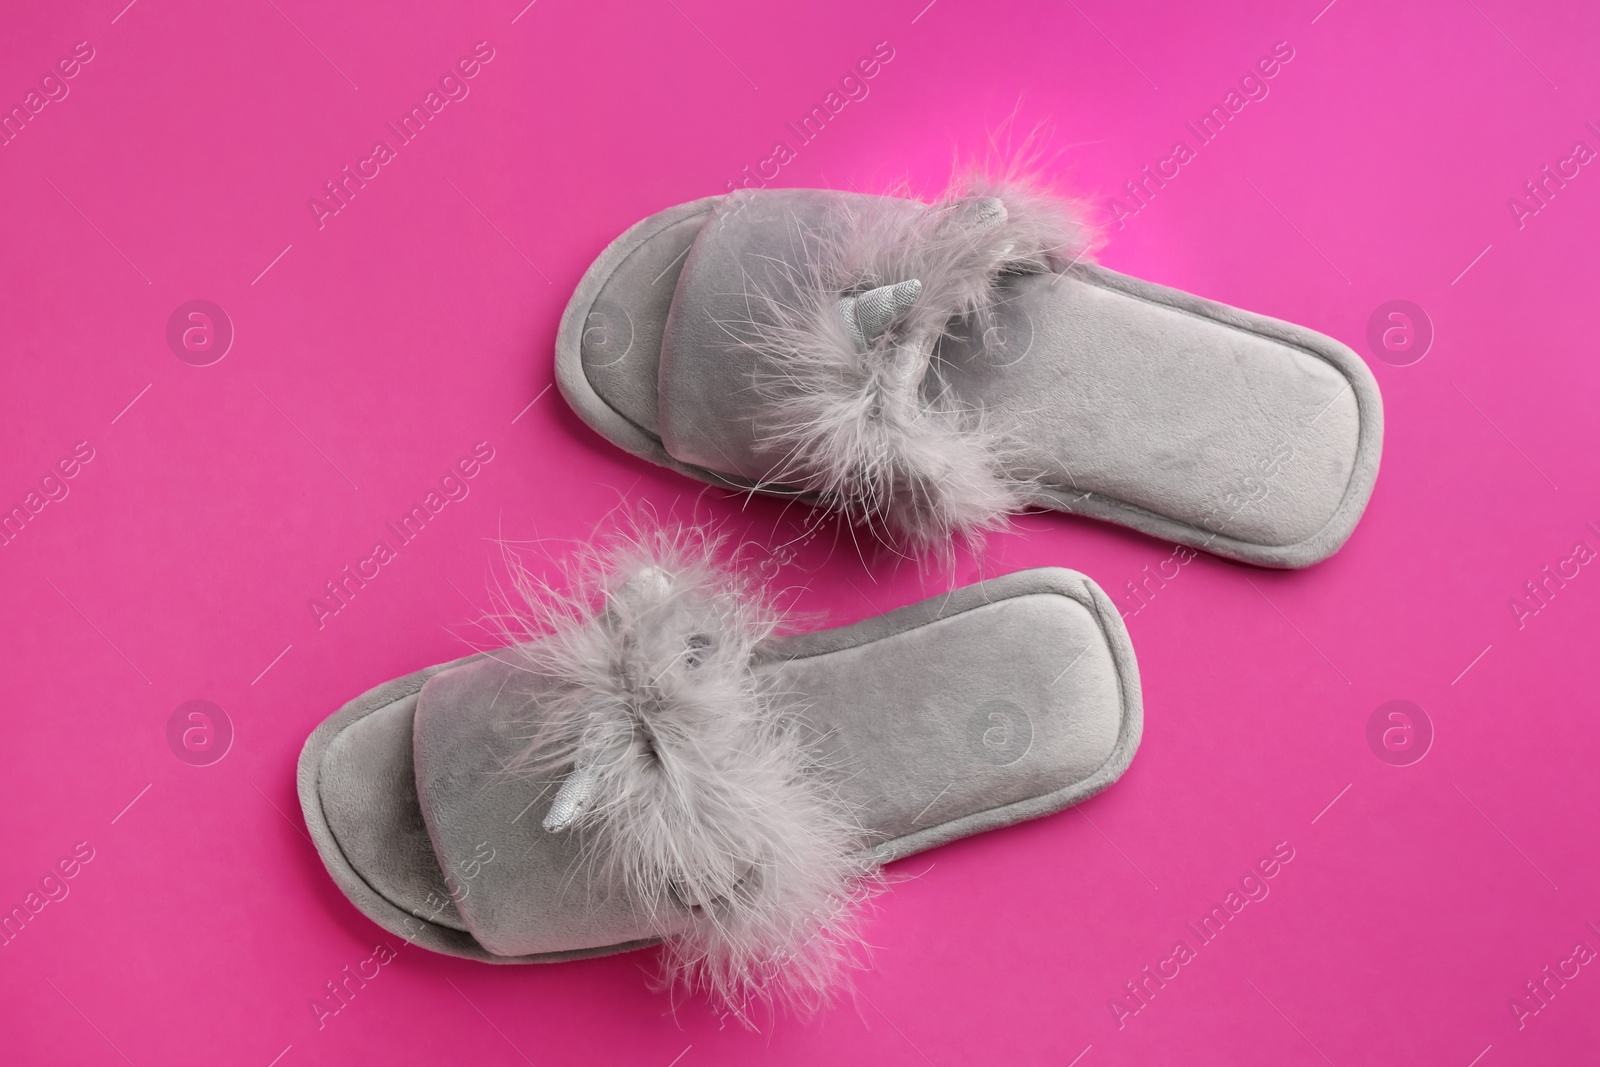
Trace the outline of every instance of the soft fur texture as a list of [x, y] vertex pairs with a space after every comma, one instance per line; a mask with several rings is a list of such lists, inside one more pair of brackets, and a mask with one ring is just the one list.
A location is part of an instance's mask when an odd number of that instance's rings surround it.
[[[969, 179], [935, 204], [904, 210], [856, 209], [836, 235], [808, 239], [809, 262], [785, 275], [787, 294], [752, 292], [752, 320], [739, 340], [761, 353], [756, 386], [764, 405], [756, 427], [785, 457], [770, 477], [817, 493], [859, 522], [884, 527], [914, 551], [947, 553], [954, 535], [975, 542], [1025, 503], [1029, 485], [1014, 472], [1016, 449], [1009, 430], [954, 394], [940, 372], [938, 345], [953, 329], [981, 337], [991, 324], [997, 299], [995, 283], [1002, 274], [1060, 271], [1088, 253], [1091, 241], [1072, 204], [1023, 179]], [[839, 311], [840, 298], [915, 278], [922, 283], [917, 300], [865, 347], [855, 339]]]
[[859, 945], [855, 932], [857, 906], [873, 884], [861, 833], [813, 756], [791, 703], [760, 687], [749, 667], [757, 643], [772, 633], [779, 620], [770, 603], [715, 562], [715, 545], [700, 534], [659, 530], [618, 542], [587, 561], [564, 596], [522, 584], [536, 640], [519, 647], [522, 667], [558, 685], [538, 687], [535, 733], [512, 767], [535, 779], [582, 783], [566, 790], [566, 810], [553, 814], [554, 831], [581, 835], [590, 885], [621, 887], [650, 910], [665, 939], [667, 980], [705, 991], [748, 1024], [752, 1007], [775, 1000], [803, 1010], [818, 1008], [839, 984]]

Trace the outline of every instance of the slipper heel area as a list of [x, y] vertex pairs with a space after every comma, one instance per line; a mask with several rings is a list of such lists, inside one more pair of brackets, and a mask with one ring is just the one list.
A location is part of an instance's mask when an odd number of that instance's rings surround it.
[[780, 688], [806, 694], [810, 718], [827, 739], [833, 764], [849, 770], [838, 788], [865, 814], [864, 823], [875, 835], [875, 858], [885, 862], [956, 838], [1055, 812], [1106, 787], [1126, 769], [1141, 736], [1142, 706], [1137, 669], [1122, 621], [1105, 595], [1087, 577], [1048, 567], [995, 579], [910, 608], [805, 642], [792, 657], [774, 666]]

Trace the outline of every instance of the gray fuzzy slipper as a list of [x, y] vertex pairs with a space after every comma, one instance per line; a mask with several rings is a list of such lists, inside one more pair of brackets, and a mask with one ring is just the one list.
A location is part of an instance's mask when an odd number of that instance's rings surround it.
[[1382, 406], [1375, 379], [1349, 347], [1313, 331], [1116, 273], [1085, 260], [1090, 244], [1067, 203], [1024, 184], [977, 183], [937, 203], [811, 190], [743, 190], [670, 208], [631, 227], [590, 266], [564, 314], [557, 343], [557, 380], [570, 405], [600, 434], [632, 453], [716, 485], [797, 495], [840, 511], [914, 550], [947, 551], [953, 537], [975, 538], [1024, 507], [1046, 507], [1100, 518], [1238, 560], [1274, 567], [1301, 567], [1331, 556], [1349, 537], [1371, 494], [1381, 452]]
[[529, 642], [431, 668], [372, 689], [316, 728], [299, 757], [298, 787], [306, 822], [330, 875], [354, 904], [377, 924], [429, 950], [496, 963], [538, 963], [601, 955], [663, 942], [667, 975], [741, 1014], [772, 999], [808, 1009], [820, 1005], [858, 959], [857, 916], [880, 864], [971, 834], [1056, 812], [1105, 788], [1126, 770], [1141, 737], [1142, 709], [1136, 661], [1118, 611], [1092, 581], [1070, 570], [1036, 569], [994, 579], [848, 627], [777, 637], [775, 612], [692, 538], [661, 534], [607, 553], [565, 598], [536, 597]]

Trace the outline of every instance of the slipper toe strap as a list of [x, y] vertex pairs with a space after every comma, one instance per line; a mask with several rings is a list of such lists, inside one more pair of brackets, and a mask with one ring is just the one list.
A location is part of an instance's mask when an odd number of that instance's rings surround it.
[[773, 632], [776, 617], [760, 597], [708, 560], [669, 544], [614, 559], [582, 602], [592, 609], [564, 611], [547, 638], [523, 648], [524, 667], [545, 681], [537, 701], [538, 728], [517, 763], [538, 778], [560, 782], [541, 825], [546, 834], [576, 838], [586, 884], [615, 888], [634, 900], [668, 941], [668, 969], [741, 1011], [750, 1000], [782, 994], [801, 1001], [823, 996], [834, 979], [864, 868], [863, 834], [824, 777], [798, 724], [762, 686], [750, 667], [758, 643]]
[[[664, 341], [660, 376], [663, 441], [675, 457], [753, 480], [810, 492], [857, 521], [884, 528], [915, 550], [944, 550], [958, 533], [974, 541], [1024, 504], [1030, 486], [1016, 474], [1018, 447], [1007, 428], [956, 394], [940, 371], [939, 342], [955, 329], [981, 337], [998, 315], [997, 281], [1005, 274], [1063, 269], [1087, 249], [1087, 239], [1067, 203], [1026, 188], [978, 186], [934, 204], [822, 193], [750, 193], [730, 195], [704, 228], [685, 266]], [[742, 380], [743, 388], [727, 388], [729, 373]]]

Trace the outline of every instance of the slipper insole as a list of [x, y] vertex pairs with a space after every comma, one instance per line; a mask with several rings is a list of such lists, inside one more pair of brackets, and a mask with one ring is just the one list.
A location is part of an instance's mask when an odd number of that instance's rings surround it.
[[[1142, 715], [1136, 664], [1117, 610], [1091, 582], [1069, 571], [1042, 568], [998, 578], [848, 627], [772, 640], [753, 669], [770, 675], [778, 691], [794, 694], [840, 792], [860, 814], [873, 860], [885, 862], [955, 838], [1055, 811], [1103, 788], [1125, 769], [1138, 743]], [[335, 880], [370, 918], [439, 951], [503, 962], [527, 962], [616, 951], [658, 936], [634, 901], [585, 882], [579, 836], [549, 834], [540, 826], [555, 789], [500, 773], [530, 723], [538, 681], [489, 653], [394, 684], [378, 700], [362, 697], [319, 727], [302, 756], [302, 798], [314, 837]], [[420, 919], [429, 933], [415, 937]]]

